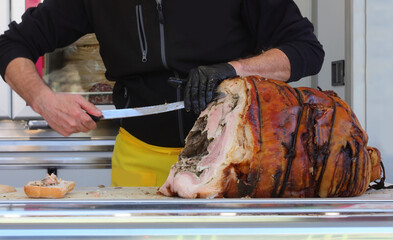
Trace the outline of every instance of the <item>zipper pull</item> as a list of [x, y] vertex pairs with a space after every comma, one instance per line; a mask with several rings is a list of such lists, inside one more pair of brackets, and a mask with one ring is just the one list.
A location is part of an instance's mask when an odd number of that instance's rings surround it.
[[157, 8], [159, 20], [160, 24], [164, 24], [164, 16], [163, 14], [161, 1], [157, 1]]
[[147, 55], [146, 51], [143, 51], [142, 56], [143, 54], [142, 58], [142, 62], [145, 63], [147, 62]]

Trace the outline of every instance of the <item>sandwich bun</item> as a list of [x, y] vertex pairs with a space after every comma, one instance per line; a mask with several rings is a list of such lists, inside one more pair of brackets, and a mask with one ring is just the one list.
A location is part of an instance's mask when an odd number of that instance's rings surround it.
[[[52, 174], [53, 175], [46, 175], [48, 176], [44, 179], [40, 181], [31, 181], [27, 183], [28, 184], [24, 186], [24, 191], [26, 195], [30, 198], [62, 198], [69, 192], [73, 189], [75, 185], [75, 181], [64, 181], [60, 179], [57, 179], [56, 175]], [[48, 179], [53, 180], [54, 178], [55, 182], [55, 183], [48, 184]]]

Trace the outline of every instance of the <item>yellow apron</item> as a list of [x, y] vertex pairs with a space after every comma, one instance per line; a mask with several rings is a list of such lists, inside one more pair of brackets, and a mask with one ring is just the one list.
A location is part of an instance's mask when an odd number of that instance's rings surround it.
[[183, 148], [169, 148], [150, 145], [134, 137], [124, 129], [120, 128], [119, 133], [116, 139], [115, 145], [112, 158], [112, 167], [111, 186], [135, 187], [138, 186], [161, 186], [165, 181], [169, 173], [171, 166], [177, 162], [179, 153]]

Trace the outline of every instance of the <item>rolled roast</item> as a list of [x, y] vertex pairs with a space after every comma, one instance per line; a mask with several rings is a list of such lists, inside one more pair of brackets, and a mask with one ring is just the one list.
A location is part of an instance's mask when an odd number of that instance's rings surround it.
[[350, 107], [332, 91], [321, 91], [310, 88], [294, 88], [283, 82], [252, 76], [244, 78], [228, 79], [221, 83], [216, 91], [225, 93], [226, 97], [212, 101], [201, 114], [186, 139], [186, 144], [179, 157], [179, 161], [173, 165], [165, 183], [158, 191], [167, 196], [178, 196], [186, 198], [228, 198], [251, 197], [255, 198], [278, 197], [337, 197], [356, 196], [365, 192], [371, 182], [381, 178], [381, 158], [378, 150], [367, 146], [368, 137]]

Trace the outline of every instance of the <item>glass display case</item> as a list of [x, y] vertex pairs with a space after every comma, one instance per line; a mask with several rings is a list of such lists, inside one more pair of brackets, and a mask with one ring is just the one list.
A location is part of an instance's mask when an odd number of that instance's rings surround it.
[[[43, 121], [42, 117], [31, 109], [18, 94], [10, 89], [5, 82], [0, 81], [0, 168], [3, 182], [9, 170], [57, 168], [70, 168], [74, 169], [87, 168], [111, 168], [111, 154], [119, 126], [117, 121], [106, 120], [99, 122], [96, 129], [87, 133], [75, 133], [68, 137], [64, 137], [50, 128], [45, 124], [34, 124], [34, 122]], [[86, 35], [74, 43], [64, 48], [60, 49], [41, 57], [37, 62], [37, 69], [45, 81], [54, 91], [81, 95], [98, 106], [101, 110], [114, 109], [112, 102], [112, 90], [113, 84], [105, 79], [105, 68], [99, 53], [99, 45], [94, 35]], [[42, 0], [0, 0], [0, 27], [2, 31], [6, 30], [10, 21], [20, 22], [25, 9], [39, 4]]]
[[[38, 71], [45, 81], [54, 91], [59, 92], [82, 95], [88, 100], [97, 105], [101, 109], [113, 109], [112, 96], [112, 91], [114, 83], [109, 81], [105, 77], [106, 70], [99, 53], [99, 44], [94, 34], [88, 34], [69, 46], [61, 49], [57, 49], [53, 52], [41, 57], [36, 64]], [[12, 119], [34, 119], [41, 118], [26, 103], [16, 92], [12, 92]], [[25, 9], [36, 6], [42, 0], [11, 0], [11, 20], [18, 22]]]
[[[0, 96], [2, 96], [2, 101], [0, 101], [0, 118], [11, 118], [11, 90], [9, 86], [5, 83], [1, 77], [0, 78]], [[10, 1], [9, 1], [4, 0], [0, 1], [0, 32], [1, 34], [6, 30], [8, 25], [10, 21]]]
[[112, 93], [114, 82], [108, 81], [105, 77], [105, 73], [106, 69], [100, 56], [99, 51], [99, 44], [94, 34], [88, 34], [69, 46], [62, 49], [58, 49], [54, 52], [45, 55], [43, 69], [43, 78], [48, 85], [55, 91], [83, 95], [88, 100], [94, 104], [99, 105], [112, 105]]

